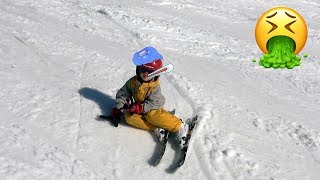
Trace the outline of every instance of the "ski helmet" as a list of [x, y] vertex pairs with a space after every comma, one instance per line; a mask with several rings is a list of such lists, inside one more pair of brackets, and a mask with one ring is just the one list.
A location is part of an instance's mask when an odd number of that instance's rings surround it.
[[141, 72], [145, 73], [143, 72], [151, 73], [161, 68], [162, 66], [162, 61], [159, 59], [157, 59], [149, 63], [141, 65], [140, 68], [140, 72]]
[[146, 64], [151, 63], [156, 60], [160, 60], [160, 62], [163, 58], [163, 56], [159, 53], [158, 52], [154, 47], [150, 46], [148, 46], [139, 51], [134, 54], [132, 60], [135, 65], [138, 66]]
[[[136, 66], [136, 74], [138, 78], [139, 81], [143, 81], [140, 76], [140, 73], [147, 73], [149, 74], [161, 68], [162, 66], [162, 61], [159, 59], [157, 59], [149, 63], [138, 66]], [[158, 80], [159, 76], [157, 76], [153, 78], [155, 81]]]

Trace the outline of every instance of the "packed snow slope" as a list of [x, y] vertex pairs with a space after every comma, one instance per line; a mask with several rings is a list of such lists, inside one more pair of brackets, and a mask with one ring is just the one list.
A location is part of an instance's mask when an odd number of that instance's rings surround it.
[[[320, 3], [316, 0], [291, 1], [221, 0], [139, 0], [129, 1], [107, 0], [0, 0], [0, 7], [0, 118], [0, 179], [176, 179], [226, 179], [298, 179], [320, 179], [320, 7]], [[109, 123], [95, 120], [97, 114], [108, 114], [114, 105], [116, 92], [135, 72], [135, 67], [131, 60], [133, 53], [149, 45], [154, 46], [165, 58], [164, 62], [174, 64], [175, 70], [171, 73], [161, 77], [162, 91], [166, 98], [166, 110], [176, 109], [176, 114], [184, 120], [196, 114], [200, 116], [199, 123], [194, 134], [185, 164], [174, 174], [168, 174], [167, 170], [175, 160], [178, 148], [172, 136], [166, 152], [158, 167], [149, 166], [148, 162], [156, 150], [157, 144], [154, 134], [125, 125], [124, 121], [116, 128]], [[301, 65], [293, 69], [266, 69], [251, 61], [263, 56], [254, 40], [254, 28], [258, 19], [266, 10], [279, 5], [292, 8], [299, 12], [307, 22], [309, 35], [306, 45], [301, 53], [308, 53], [308, 58], [302, 58]]]

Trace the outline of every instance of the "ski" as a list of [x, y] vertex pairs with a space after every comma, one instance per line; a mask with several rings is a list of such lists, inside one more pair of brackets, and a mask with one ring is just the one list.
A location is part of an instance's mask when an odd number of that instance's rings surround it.
[[[159, 153], [155, 155], [157, 156], [153, 159], [156, 159], [152, 161], [151, 160], [150, 165], [155, 166], [157, 166], [160, 162], [165, 152], [168, 140], [169, 134], [170, 132], [166, 130], [165, 133], [164, 140], [161, 142], [160, 147], [156, 147], [156, 149], [159, 149]], [[170, 111], [170, 112], [173, 116], [175, 113], [175, 108], [174, 110]]]
[[186, 158], [187, 152], [189, 146], [190, 140], [191, 139], [193, 130], [197, 123], [198, 116], [196, 116], [192, 118], [190, 123], [189, 124], [189, 128], [188, 133], [186, 138], [187, 138], [185, 143], [181, 149], [180, 152], [178, 159], [171, 167], [168, 171], [171, 173], [175, 173], [179, 167], [180, 168], [184, 163]]

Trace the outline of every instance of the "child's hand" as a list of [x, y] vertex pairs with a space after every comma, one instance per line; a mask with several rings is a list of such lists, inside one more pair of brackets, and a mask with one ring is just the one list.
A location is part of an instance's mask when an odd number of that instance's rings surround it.
[[136, 114], [142, 114], [143, 110], [143, 108], [142, 104], [138, 103], [135, 103], [132, 105], [131, 106], [128, 110], [129, 110], [129, 112]]
[[120, 119], [120, 118], [122, 114], [121, 110], [116, 108], [113, 108], [111, 114], [112, 118], [116, 120]]

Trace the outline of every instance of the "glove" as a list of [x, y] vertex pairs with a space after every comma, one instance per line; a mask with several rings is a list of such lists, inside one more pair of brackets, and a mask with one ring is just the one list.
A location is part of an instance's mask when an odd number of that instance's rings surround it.
[[136, 114], [142, 114], [143, 112], [143, 108], [142, 104], [138, 103], [135, 103], [132, 105], [131, 106], [128, 110], [129, 110], [129, 112]]
[[113, 108], [111, 113], [112, 119], [117, 120], [119, 120], [122, 114], [121, 110], [116, 108]]

